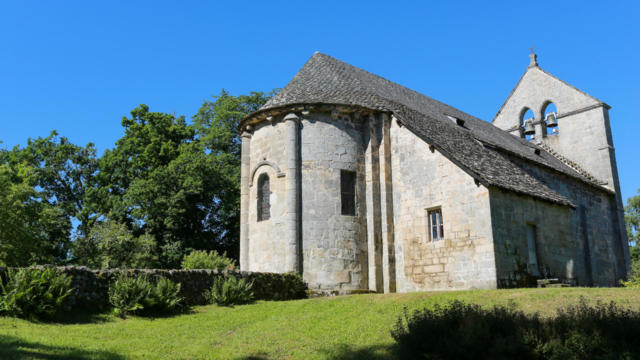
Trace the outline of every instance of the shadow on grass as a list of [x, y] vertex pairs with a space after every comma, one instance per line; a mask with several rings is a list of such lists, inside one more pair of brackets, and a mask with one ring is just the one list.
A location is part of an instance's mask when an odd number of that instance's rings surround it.
[[262, 354], [255, 354], [244, 357], [242, 357], [235, 360], [267, 360], [272, 359], [267, 356], [268, 355]]
[[396, 346], [389, 346], [377, 345], [361, 347], [355, 347], [343, 344], [327, 351], [326, 351], [328, 359], [335, 360], [385, 360], [400, 359], [407, 358], [400, 353], [400, 349]]
[[46, 320], [31, 320], [31, 321], [44, 323], [59, 324], [63, 325], [70, 324], [91, 324], [104, 323], [110, 321], [109, 312], [104, 311], [100, 312], [91, 311], [89, 310], [82, 309], [80, 310], [76, 310], [65, 313], [55, 318]]
[[172, 318], [181, 316], [186, 315], [192, 315], [198, 313], [195, 311], [190, 307], [186, 308], [179, 311], [168, 312], [162, 313], [155, 313], [145, 314], [145, 313], [137, 315], [135, 316], [141, 318], [154, 320], [155, 319], [161, 319]]
[[126, 358], [115, 353], [104, 351], [90, 351], [66, 347], [51, 346], [38, 343], [25, 341], [16, 337], [0, 335], [0, 359], [13, 359], [17, 360], [30, 359], [57, 360], [84, 360], [88, 359], [107, 360], [122, 360]]
[[98, 324], [113, 321], [113, 319], [138, 318], [150, 320], [171, 318], [186, 315], [191, 315], [197, 313], [190, 308], [181, 311], [164, 313], [144, 314], [122, 316], [117, 316], [111, 311], [103, 311], [99, 312], [87, 310], [76, 310], [62, 314], [56, 317], [48, 319], [26, 318], [25, 320], [36, 323], [67, 325], [74, 324]]
[[[397, 346], [385, 346], [379, 345], [360, 347], [354, 347], [346, 344], [342, 344], [333, 348], [327, 349], [322, 351], [327, 359], [336, 360], [382, 360], [403, 359], [408, 358], [403, 356]], [[271, 360], [277, 358], [264, 353], [258, 353], [238, 358], [235, 360]]]

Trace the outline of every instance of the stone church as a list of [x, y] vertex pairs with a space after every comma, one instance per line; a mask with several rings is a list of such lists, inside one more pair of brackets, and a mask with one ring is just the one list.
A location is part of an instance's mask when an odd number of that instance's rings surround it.
[[541, 278], [556, 278], [563, 283], [584, 286], [613, 286], [628, 273], [630, 262], [616, 162], [607, 104], [540, 69], [535, 54], [531, 53], [529, 66], [492, 121], [486, 122], [417, 92], [326, 55], [316, 52], [284, 89], [261, 108], [241, 121], [240, 128], [242, 143], [240, 268], [247, 271], [300, 273], [313, 290], [397, 292], [456, 289], [488, 289], [528, 286]]

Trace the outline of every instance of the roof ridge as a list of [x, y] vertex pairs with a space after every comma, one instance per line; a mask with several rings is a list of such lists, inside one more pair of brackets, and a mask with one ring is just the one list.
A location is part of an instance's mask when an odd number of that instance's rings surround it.
[[[296, 75], [315, 58], [324, 58], [331, 61], [336, 62], [343, 66], [359, 71], [376, 78], [382, 80], [391, 86], [401, 88], [410, 92], [417, 97], [421, 97], [445, 106], [459, 114], [449, 114], [452, 116], [459, 116], [460, 114], [480, 121], [487, 122], [468, 113], [455, 107], [410, 88], [364, 69], [348, 63], [330, 55], [317, 51], [316, 51], [307, 61]], [[270, 108], [271, 103], [269, 102], [259, 110]], [[350, 77], [359, 82], [361, 81], [353, 77]]]

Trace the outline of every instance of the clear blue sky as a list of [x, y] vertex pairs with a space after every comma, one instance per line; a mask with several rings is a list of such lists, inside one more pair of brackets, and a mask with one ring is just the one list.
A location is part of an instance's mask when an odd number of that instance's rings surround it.
[[77, 144], [95, 143], [101, 154], [123, 134], [120, 122], [138, 103], [148, 104], [152, 110], [193, 116], [204, 100], [225, 88], [235, 94], [283, 87], [315, 51], [321, 51], [490, 121], [527, 67], [529, 47], [534, 45], [542, 68], [613, 106], [610, 113], [624, 199], [635, 194], [640, 185], [638, 158], [640, 107], [640, 2], [538, 1], [470, 2], [332, 1], [281, 2], [185, 1], [5, 1], [0, 4], [0, 139], [4, 148], [25, 144], [28, 137], [45, 136], [54, 128]]

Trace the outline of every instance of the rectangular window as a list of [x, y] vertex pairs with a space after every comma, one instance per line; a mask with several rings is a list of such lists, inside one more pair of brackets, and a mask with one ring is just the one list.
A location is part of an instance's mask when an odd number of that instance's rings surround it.
[[436, 208], [438, 209], [433, 209], [428, 211], [429, 224], [430, 237], [431, 241], [438, 241], [444, 239], [444, 229], [441, 208]]
[[352, 171], [345, 170], [341, 170], [340, 174], [341, 194], [341, 215], [355, 215], [356, 210], [355, 199], [356, 176], [356, 172]]

